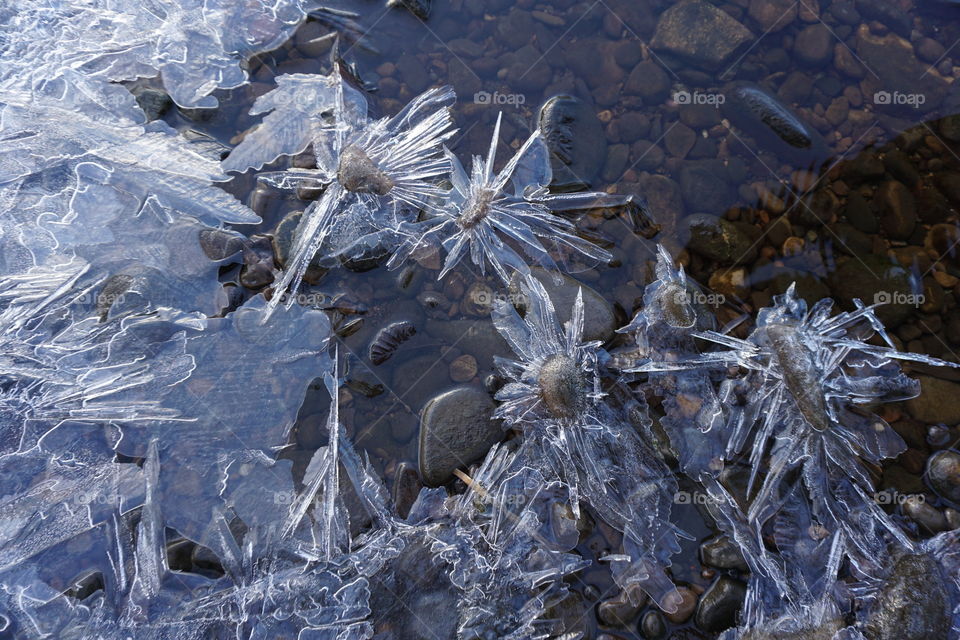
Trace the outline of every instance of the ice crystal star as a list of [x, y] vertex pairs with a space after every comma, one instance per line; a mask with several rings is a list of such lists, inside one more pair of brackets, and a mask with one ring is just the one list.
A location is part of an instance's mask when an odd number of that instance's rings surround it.
[[[688, 282], [682, 267], [675, 267], [672, 258], [663, 246], [659, 246], [655, 280], [646, 287], [643, 298], [644, 304], [631, 323], [618, 331], [634, 335], [636, 343], [635, 350], [613, 356], [623, 371], [630, 373], [639, 358], [657, 361], [671, 361], [699, 353], [690, 332], [694, 328], [713, 329], [713, 315], [702, 305], [695, 304], [696, 298], [702, 295], [694, 283]], [[722, 467], [722, 412], [708, 372], [700, 370], [650, 373], [647, 384], [662, 400], [665, 416], [660, 420], [685, 472], [697, 479], [700, 472], [717, 473]]]
[[524, 453], [528, 462], [550, 477], [568, 484], [575, 513], [579, 513], [579, 500], [589, 503], [600, 516], [623, 533], [623, 552], [608, 556], [616, 582], [628, 592], [634, 584], [645, 590], [664, 610], [674, 610], [678, 595], [665, 572], [672, 554], [678, 552], [677, 533], [668, 517], [676, 485], [671, 472], [640, 437], [637, 428], [600, 400], [604, 397], [600, 384], [602, 368], [609, 357], [597, 341], [583, 341], [584, 310], [582, 293], [578, 293], [570, 320], [562, 328], [543, 284], [530, 275], [520, 282], [526, 314], [522, 319], [506, 301], [498, 301], [493, 312], [494, 324], [519, 357], [518, 361], [496, 358], [498, 369], [508, 381], [495, 397], [502, 402], [494, 416], [525, 431]]
[[[329, 185], [322, 196], [307, 208], [297, 231], [290, 259], [275, 289], [281, 293], [299, 285], [312, 259], [325, 243], [334, 243], [326, 251], [331, 255], [343, 255], [352, 250], [376, 244], [404, 217], [431, 206], [431, 200], [444, 194], [435, 182], [450, 171], [450, 163], [443, 153], [443, 143], [455, 133], [449, 108], [455, 93], [448, 87], [431, 89], [413, 100], [399, 113], [391, 118], [370, 121], [352, 89], [341, 80], [336, 91], [333, 120], [317, 126], [312, 142], [318, 169], [261, 174], [260, 178], [282, 188], [289, 188], [306, 179]], [[272, 311], [283, 296], [276, 294], [269, 304]]]
[[[860, 406], [879, 401], [898, 401], [917, 396], [919, 384], [901, 373], [895, 361], [912, 361], [944, 366], [958, 366], [932, 357], [896, 350], [875, 313], [875, 305], [831, 316], [833, 301], [824, 298], [809, 310], [792, 285], [784, 295], [774, 297], [774, 305], [759, 311], [755, 329], [745, 341], [713, 331], [693, 332], [693, 336], [724, 346], [727, 350], [679, 359], [673, 362], [651, 361], [636, 368], [641, 371], [660, 372], [715, 366], [742, 366], [749, 371], [744, 378], [726, 382], [720, 396], [729, 410], [726, 459], [748, 451], [751, 467], [750, 492], [762, 469], [767, 472], [749, 510], [750, 521], [761, 522], [769, 518], [781, 502], [781, 484], [790, 470], [801, 469], [802, 482], [813, 504], [814, 516], [822, 526], [843, 532], [846, 552], [867, 564], [875, 544], [874, 525], [893, 531], [894, 526], [872, 499], [873, 486], [865, 466], [899, 455], [907, 448], [901, 437], [882, 418], [865, 412]], [[886, 344], [877, 347], [864, 341], [873, 332]]]
[[[446, 151], [453, 169], [452, 178], [453, 188], [445, 205], [424, 221], [402, 225], [401, 233], [406, 236], [404, 243], [391, 259], [390, 266], [399, 266], [417, 251], [430, 246], [441, 245], [447, 254], [439, 278], [443, 277], [469, 253], [470, 259], [484, 274], [487, 262], [506, 284], [514, 271], [529, 273], [527, 259], [548, 269], [557, 270], [557, 265], [550, 251], [552, 247], [597, 261], [610, 261], [611, 253], [576, 235], [576, 225], [550, 211], [553, 205], [560, 209], [570, 209], [609, 206], [626, 203], [629, 199], [600, 193], [577, 194], [573, 196], [552, 196], [546, 191], [551, 179], [548, 149], [539, 130], [532, 133], [509, 162], [497, 174], [493, 171], [499, 137], [501, 118], [499, 114], [487, 158], [473, 157], [472, 172], [468, 175], [454, 154]], [[521, 252], [513, 248], [510, 243], [517, 245]]]

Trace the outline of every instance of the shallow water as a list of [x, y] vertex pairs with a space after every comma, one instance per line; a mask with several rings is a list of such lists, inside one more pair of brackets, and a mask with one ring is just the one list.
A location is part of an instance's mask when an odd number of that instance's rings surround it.
[[[341, 53], [372, 93], [371, 108], [387, 115], [429, 86], [451, 84], [459, 96], [454, 115], [460, 130], [451, 147], [461, 158], [484, 153], [498, 111], [504, 114], [501, 143], [517, 148], [536, 125], [540, 108], [551, 96], [568, 95], [580, 101], [567, 178], [598, 190], [644, 197], [660, 233], [643, 238], [625, 214], [590, 215], [578, 224], [615, 253], [615, 263], [586, 268], [575, 276], [612, 303], [621, 326], [637, 311], [643, 286], [651, 279], [654, 241], [678, 251], [690, 275], [707, 288], [721, 323], [764, 306], [796, 278], [808, 300], [830, 295], [846, 306], [852, 296], [925, 296], [927, 304], [905, 299], [890, 316], [907, 348], [956, 361], [960, 335], [955, 283], [959, 272], [950, 243], [922, 250], [931, 224], [956, 223], [955, 203], [960, 202], [959, 130], [950, 115], [960, 109], [960, 96], [945, 82], [956, 76], [950, 54], [960, 31], [960, 10], [936, 3], [884, 15], [879, 3], [730, 2], [717, 5], [752, 32], [723, 62], [708, 69], [651, 45], [660, 17], [672, 3], [612, 1], [604, 2], [436, 2], [428, 21], [369, 2], [342, 4], [355, 13], [364, 36], [341, 43]], [[500, 283], [462, 266], [442, 283], [417, 270], [406, 284], [403, 271], [331, 272], [308, 291], [326, 296], [319, 306], [345, 308], [344, 321], [360, 317], [359, 329], [338, 341], [356, 365], [340, 401], [348, 433], [390, 484], [402, 462], [416, 467], [419, 414], [426, 400], [464, 380], [451, 379], [451, 365], [459, 355], [475, 356], [479, 369], [466, 383], [479, 385], [492, 370], [489, 339], [464, 332], [489, 321], [464, 312], [465, 290], [480, 280], [499, 293]], [[329, 30], [313, 20], [300, 27], [292, 42], [251, 62], [252, 86], [218, 94], [223, 105], [213, 114], [167, 113], [171, 125], [202, 130], [229, 144], [257, 120], [245, 114], [253, 98], [270, 89], [275, 74], [326, 71], [329, 41], [311, 42]], [[817, 140], [809, 149], [797, 149], [779, 137], [735, 95], [734, 81], [767, 90], [757, 98], [790, 110]], [[677, 504], [673, 519], [694, 537], [674, 560], [674, 579], [702, 591], [716, 572], [700, 564], [696, 546], [712, 532], [695, 505]], [[920, 490], [916, 460], [926, 457], [925, 424], [894, 408], [886, 414], [910, 443], [909, 459], [880, 474], [881, 485], [905, 493]], [[319, 445], [328, 397], [319, 384], [308, 392], [288, 451], [296, 477]], [[270, 233], [285, 214], [307, 203], [277, 192], [254, 193], [249, 173], [227, 186], [264, 217], [264, 223], [243, 233]], [[365, 351], [377, 330], [396, 320], [410, 321], [418, 330], [385, 364], [370, 365]], [[594, 566], [573, 585], [588, 605], [610, 597], [614, 590], [607, 571]], [[728, 220], [739, 237], [711, 253], [710, 239], [686, 217], [696, 214]], [[592, 609], [589, 637], [641, 638], [635, 619], [624, 629], [603, 628]], [[598, 531], [579, 546], [588, 557], [617, 544]], [[712, 637], [685, 624], [672, 637]], [[916, 282], [889, 277], [896, 264]], [[439, 308], [424, 307], [427, 295], [439, 296]], [[782, 24], [770, 26], [771, 13], [785, 14]], [[236, 269], [221, 279], [237, 279]]]
[[[567, 162], [555, 166], [560, 189], [584, 187], [646, 199], [649, 217], [639, 221], [618, 210], [592, 212], [576, 222], [584, 233], [615, 254], [611, 265], [583, 265], [573, 276], [611, 303], [617, 326], [624, 326], [639, 308], [644, 287], [652, 278], [656, 242], [669, 247], [703, 289], [721, 324], [767, 305], [795, 279], [800, 294], [812, 302], [828, 295], [850, 309], [852, 297], [891, 302], [883, 319], [907, 349], [959, 362], [960, 328], [957, 207], [960, 201], [960, 107], [952, 56], [960, 33], [960, 8], [931, 0], [899, 3], [755, 0], [715, 4], [727, 17], [712, 14], [711, 38], [684, 28], [670, 33], [663, 17], [674, 3], [620, 0], [529, 2], [435, 2], [427, 21], [374, 1], [337, 3], [359, 17], [337, 46], [367, 89], [373, 113], [392, 114], [426, 88], [450, 83], [459, 97], [453, 113], [460, 131], [449, 146], [462, 159], [485, 153], [498, 112], [503, 113], [500, 145], [517, 149], [537, 125], [542, 106], [555, 96], [570, 96], [563, 109], [574, 117], [570, 138], [559, 142]], [[482, 281], [496, 297], [510, 295], [494, 275], [481, 276], [464, 264], [440, 283], [434, 278], [440, 263], [427, 260], [398, 271], [334, 269], [302, 291], [302, 303], [329, 311], [347, 364], [339, 408], [347, 433], [393, 490], [399, 468], [417, 467], [420, 415], [427, 401], [459, 383], [482, 387], [493, 372], [492, 356], [510, 354], [470, 295]], [[198, 130], [232, 146], [260, 119], [247, 113], [254, 99], [270, 90], [277, 74], [329, 72], [330, 26], [311, 18], [286, 45], [250, 60], [251, 85], [213, 94], [221, 101], [218, 110], [168, 109], [162, 118], [176, 128]], [[885, 407], [883, 414], [911, 447], [899, 460], [873, 471], [879, 488], [924, 495], [937, 508], [947, 506], [923, 484], [923, 462], [933, 450], [955, 446], [959, 434], [951, 414], [957, 373], [918, 366], [913, 369], [947, 381], [910, 406]], [[693, 537], [674, 558], [673, 579], [701, 593], [718, 573], [701, 563], [697, 546], [714, 533], [693, 489], [682, 484], [672, 520]], [[294, 479], [299, 483], [314, 451], [326, 443], [327, 389], [317, 381], [309, 387], [283, 458], [291, 459]], [[570, 581], [587, 609], [587, 638], [640, 638], [639, 620], [655, 607], [648, 605], [620, 629], [602, 624], [595, 605], [617, 594], [608, 570], [597, 564]], [[283, 217], [309, 202], [256, 184], [250, 171], [224, 186], [263, 217], [261, 225], [234, 225], [243, 235], [273, 234]], [[417, 330], [382, 364], [372, 365], [367, 350], [378, 331], [397, 321], [409, 321]], [[593, 559], [618, 546], [618, 534], [601, 524], [581, 540], [578, 551]], [[245, 286], [239, 265], [222, 267], [220, 281], [236, 283], [244, 300], [258, 295], [262, 287]], [[669, 627], [676, 638], [716, 637], [686, 622]], [[929, 443], [926, 428], [944, 420], [949, 434]], [[907, 529], [926, 533], [914, 519], [900, 518]], [[685, 48], [698, 51], [692, 59], [676, 52]], [[253, 375], [249, 384], [270, 385]], [[902, 516], [896, 500], [888, 508]]]

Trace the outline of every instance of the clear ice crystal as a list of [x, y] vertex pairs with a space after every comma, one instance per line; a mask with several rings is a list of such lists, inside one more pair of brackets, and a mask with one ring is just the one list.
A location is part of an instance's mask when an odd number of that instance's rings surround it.
[[582, 292], [578, 293], [570, 321], [562, 328], [551, 301], [542, 284], [530, 275], [520, 281], [525, 317], [503, 300], [497, 301], [493, 312], [494, 324], [520, 359], [496, 358], [497, 367], [508, 382], [495, 396], [502, 403], [494, 414], [508, 425], [523, 429], [527, 463], [541, 471], [547, 479], [568, 484], [574, 513], [579, 514], [581, 500], [589, 504], [599, 516], [624, 534], [622, 552], [609, 557], [617, 583], [627, 592], [637, 584], [665, 610], [675, 610], [675, 588], [665, 573], [671, 555], [679, 551], [676, 529], [668, 519], [676, 488], [672, 474], [641, 437], [636, 427], [603, 402], [600, 380], [603, 366], [609, 357], [597, 341], [583, 342], [584, 310]]
[[[529, 262], [556, 271], [557, 265], [550, 249], [599, 262], [608, 262], [612, 257], [609, 252], [578, 236], [574, 223], [551, 212], [550, 204], [573, 210], [573, 198], [580, 208], [599, 208], [612, 199], [607, 194], [589, 193], [563, 197], [550, 195], [547, 190], [552, 177], [548, 150], [540, 130], [534, 131], [499, 172], [494, 171], [502, 114], [499, 113], [487, 157], [474, 156], [472, 170], [469, 176], [454, 154], [446, 150], [452, 169], [451, 179], [453, 187], [442, 206], [435, 208], [427, 220], [403, 224], [399, 230], [404, 242], [390, 260], [390, 266], [399, 266], [419, 252], [442, 246], [446, 256], [438, 278], [442, 278], [468, 254], [472, 263], [484, 274], [488, 263], [504, 283], [509, 283], [513, 272], [529, 273]], [[520, 246], [522, 252], [517, 252], [510, 243]]]
[[[308, 130], [313, 136], [311, 141], [318, 168], [262, 173], [258, 178], [279, 188], [292, 188], [305, 181], [327, 185], [323, 195], [306, 209], [296, 232], [290, 259], [276, 285], [277, 292], [296, 290], [314, 257], [323, 248], [324, 257], [348, 256], [376, 246], [389, 236], [402, 219], [414, 216], [419, 210], [433, 207], [433, 201], [444, 194], [435, 182], [450, 172], [449, 160], [443, 155], [443, 144], [455, 133], [449, 107], [456, 96], [449, 87], [431, 89], [414, 99], [394, 117], [368, 121], [365, 100], [347, 86], [336, 64], [328, 81], [333, 90], [332, 122], [321, 122], [302, 118], [302, 111], [294, 119], [304, 123], [293, 137], [301, 141], [284, 148], [299, 146]], [[227, 166], [244, 167], [267, 157], [248, 160], [250, 152], [241, 148], [241, 159], [234, 165], [228, 156]], [[296, 93], [296, 89], [287, 83], [277, 89], [281, 94]], [[270, 303], [271, 311], [286, 297], [275, 294]], [[329, 97], [328, 93], [317, 89], [317, 96]], [[347, 237], [341, 237], [343, 229], [350, 231]]]
[[[663, 246], [659, 244], [656, 267], [656, 278], [645, 288], [642, 308], [628, 325], [618, 331], [634, 336], [635, 344], [624, 353], [614, 355], [614, 365], [627, 373], [637, 371], [632, 368], [638, 361], [670, 362], [683, 359], [699, 353], [690, 331], [714, 329], [713, 314], [703, 305], [697, 304], [699, 291], [694, 283], [688, 281], [682, 267], [675, 267], [672, 257]], [[650, 372], [646, 386], [661, 399], [665, 414], [660, 420], [684, 471], [696, 480], [702, 472], [717, 474], [722, 467], [724, 448], [723, 413], [709, 371], [693, 369], [665, 372]]]
[[[749, 510], [751, 520], [764, 522], [782, 505], [782, 485], [791, 470], [801, 471], [801, 481], [813, 504], [814, 516], [823, 527], [842, 533], [845, 552], [866, 569], [875, 564], [876, 528], [903, 536], [872, 498], [873, 486], [865, 465], [896, 457], [907, 448], [901, 437], [881, 417], [865, 412], [860, 406], [875, 402], [904, 400], [918, 395], [920, 386], [901, 371], [897, 361], [911, 361], [937, 366], [958, 366], [933, 357], [896, 350], [872, 307], [858, 304], [856, 310], [831, 315], [833, 301], [824, 298], [809, 309], [791, 286], [784, 295], [774, 297], [774, 305], [759, 311], [755, 328], [746, 341], [714, 331], [693, 331], [691, 335], [725, 348], [719, 351], [691, 355], [670, 361], [649, 360], [634, 368], [638, 371], [657, 372], [739, 366], [749, 371], [745, 377], [726, 381], [721, 390], [721, 400], [728, 411], [726, 458], [731, 459], [743, 452], [749, 453], [751, 491], [763, 469], [765, 473]], [[873, 333], [882, 346], [865, 342]]]

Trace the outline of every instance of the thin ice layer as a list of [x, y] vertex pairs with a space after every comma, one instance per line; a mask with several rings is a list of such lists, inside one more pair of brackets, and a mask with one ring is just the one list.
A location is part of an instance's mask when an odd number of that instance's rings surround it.
[[24, 87], [57, 76], [62, 69], [79, 69], [86, 75], [107, 82], [129, 81], [142, 77], [160, 76], [166, 89], [176, 103], [183, 107], [214, 108], [218, 101], [209, 94], [218, 89], [236, 88], [247, 82], [247, 74], [240, 66], [253, 54], [278, 47], [318, 3], [301, 0], [256, 0], [240, 3], [223, 0], [150, 0], [144, 3], [131, 3], [118, 0], [97, 0], [67, 2], [43, 0], [20, 4], [6, 12], [0, 56], [3, 68], [0, 84], [9, 85], [15, 81]]

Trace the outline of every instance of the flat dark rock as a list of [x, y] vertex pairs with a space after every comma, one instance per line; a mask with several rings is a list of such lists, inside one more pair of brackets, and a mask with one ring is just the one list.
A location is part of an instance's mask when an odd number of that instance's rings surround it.
[[449, 482], [453, 477], [453, 472], [483, 458], [491, 446], [502, 439], [503, 433], [499, 422], [491, 419], [496, 404], [484, 390], [476, 387], [456, 387], [429, 400], [422, 411], [420, 429], [419, 452], [419, 468], [422, 481], [426, 486], [437, 487]]

